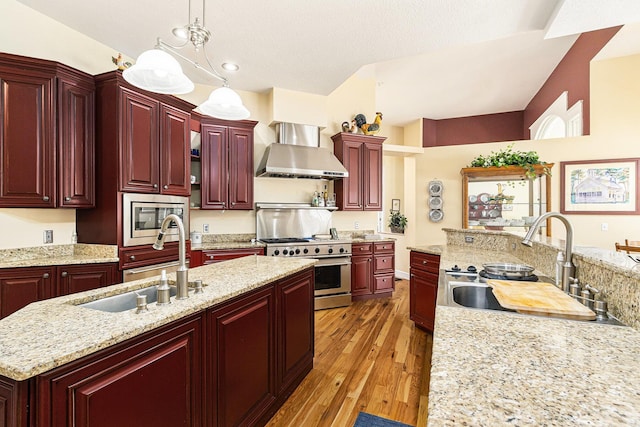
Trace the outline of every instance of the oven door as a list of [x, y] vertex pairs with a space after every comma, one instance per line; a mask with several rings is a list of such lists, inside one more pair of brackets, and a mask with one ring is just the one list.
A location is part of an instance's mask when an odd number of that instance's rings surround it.
[[351, 290], [351, 261], [350, 257], [338, 257], [334, 258], [320, 258], [315, 266], [315, 291], [314, 293], [316, 297], [321, 296], [339, 294], [350, 294]]
[[[168, 214], [175, 214], [182, 219], [185, 230], [189, 230], [188, 197], [160, 195], [153, 195], [129, 193], [124, 193], [123, 198], [123, 246], [131, 246], [147, 244], [154, 244], [163, 220]], [[165, 242], [178, 241], [178, 230], [174, 223], [167, 231]]]

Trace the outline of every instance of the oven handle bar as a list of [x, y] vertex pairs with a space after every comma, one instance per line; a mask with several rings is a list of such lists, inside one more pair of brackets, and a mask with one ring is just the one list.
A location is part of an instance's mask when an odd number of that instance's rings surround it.
[[318, 260], [318, 263], [314, 266], [330, 266], [347, 265], [351, 265], [351, 258], [342, 256], [343, 257], [323, 258], [313, 258]]

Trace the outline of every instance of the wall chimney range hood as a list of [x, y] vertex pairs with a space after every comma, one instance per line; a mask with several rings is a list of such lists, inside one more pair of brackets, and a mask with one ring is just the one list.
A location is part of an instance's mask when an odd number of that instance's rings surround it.
[[348, 172], [332, 152], [319, 146], [320, 134], [320, 129], [316, 126], [288, 123], [277, 123], [276, 128], [276, 142], [268, 146], [256, 172], [256, 176], [263, 177], [322, 179], [330, 180], [348, 177]]

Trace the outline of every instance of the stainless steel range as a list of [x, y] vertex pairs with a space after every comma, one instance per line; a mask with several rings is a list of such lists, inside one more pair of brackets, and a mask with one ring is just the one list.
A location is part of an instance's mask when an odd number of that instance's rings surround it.
[[318, 259], [315, 269], [315, 310], [346, 306], [351, 305], [351, 242], [346, 240], [328, 239], [331, 222], [331, 209], [312, 207], [306, 204], [257, 204], [257, 236], [260, 241], [266, 244], [266, 255], [280, 257], [301, 257]]

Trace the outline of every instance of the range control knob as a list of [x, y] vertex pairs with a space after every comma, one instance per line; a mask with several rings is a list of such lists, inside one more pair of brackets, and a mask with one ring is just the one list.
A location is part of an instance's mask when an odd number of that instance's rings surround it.
[[289, 254], [290, 256], [294, 256], [294, 252], [292, 249]]
[[344, 253], [345, 251], [345, 249], [341, 247], [339, 250], [340, 253]]
[[328, 251], [329, 254], [332, 254], [333, 253], [333, 249], [331, 248], [329, 248]]
[[273, 255], [278, 256], [280, 253], [281, 252], [277, 249], [276, 249], [273, 254]]
[[296, 249], [295, 252], [296, 254], [300, 254], [300, 249]]
[[316, 247], [314, 251], [315, 251], [316, 254], [320, 252], [320, 249]]
[[288, 252], [290, 252], [286, 249], [283, 250], [283, 255], [288, 255]]
[[303, 251], [304, 254], [307, 254], [308, 253], [308, 249], [306, 247]]

